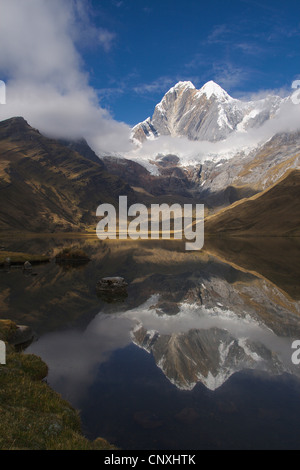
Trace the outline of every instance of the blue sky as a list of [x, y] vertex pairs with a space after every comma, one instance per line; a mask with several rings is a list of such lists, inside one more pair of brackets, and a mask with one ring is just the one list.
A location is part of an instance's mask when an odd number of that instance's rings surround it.
[[214, 80], [226, 89], [232, 96], [239, 97], [265, 90], [289, 89], [292, 81], [300, 76], [300, 2], [296, 0], [275, 0], [271, 1], [241, 0], [210, 0], [206, 2], [195, 0], [154, 0], [150, 1], [132, 0], [91, 0], [90, 5], [90, 20], [102, 33], [102, 39], [95, 46], [83, 40], [79, 48], [90, 76], [90, 84], [98, 91], [103, 107], [107, 108], [115, 119], [132, 125], [152, 115], [155, 104], [161, 99], [165, 92], [179, 80], [191, 80], [196, 87], [201, 87], [207, 80]]

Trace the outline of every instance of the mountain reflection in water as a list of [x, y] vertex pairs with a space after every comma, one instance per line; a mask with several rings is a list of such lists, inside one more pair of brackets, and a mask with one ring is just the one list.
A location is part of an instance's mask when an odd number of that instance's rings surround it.
[[[43, 240], [29, 240], [30, 246], [55, 254], [62, 246], [75, 245], [85, 250], [92, 260], [87, 265], [66, 269], [53, 263], [36, 268], [38, 276], [28, 279], [21, 272], [1, 273], [3, 317], [31, 325], [40, 337], [26, 351], [40, 355], [49, 366], [48, 383], [80, 410], [86, 434], [92, 438], [101, 435], [122, 448], [177, 449], [214, 448], [295, 448], [300, 446], [294, 434], [300, 431], [300, 408], [298, 404], [300, 389], [300, 367], [292, 364], [292, 341], [300, 338], [299, 245], [298, 240], [208, 240], [202, 252], [187, 253], [180, 242], [100, 242], [93, 239], [59, 240], [47, 238]], [[123, 276], [128, 283], [128, 297], [122, 302], [108, 304], [96, 296], [95, 285], [102, 276]], [[17, 249], [19, 241], [13, 241], [12, 248]]]

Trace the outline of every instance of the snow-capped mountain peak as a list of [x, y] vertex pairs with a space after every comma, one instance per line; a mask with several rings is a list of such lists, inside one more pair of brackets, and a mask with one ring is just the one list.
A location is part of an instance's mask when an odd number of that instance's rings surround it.
[[213, 81], [208, 81], [198, 92], [201, 97], [204, 93], [206, 95], [207, 99], [209, 99], [214, 95], [217, 99], [222, 100], [233, 100], [227, 92], [221, 87], [216, 83]]
[[176, 85], [171, 88], [167, 93], [172, 93], [175, 91], [181, 90], [181, 91], [186, 89], [190, 89], [194, 90], [195, 88], [195, 87], [191, 81], [179, 81]]

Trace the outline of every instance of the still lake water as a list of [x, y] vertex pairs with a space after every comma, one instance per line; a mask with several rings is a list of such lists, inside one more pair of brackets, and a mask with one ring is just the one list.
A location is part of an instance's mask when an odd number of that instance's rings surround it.
[[[210, 449], [300, 449], [300, 367], [292, 363], [292, 342], [300, 337], [300, 241], [295, 239], [209, 241], [202, 252], [185, 252], [183, 243], [172, 241], [143, 242], [119, 241], [102, 242], [92, 237], [46, 237], [18, 240], [2, 239], [0, 245], [6, 250], [55, 255], [64, 247], [82, 247], [92, 260], [85, 265], [61, 266], [53, 262], [34, 267], [34, 276], [26, 274], [21, 270], [0, 271], [0, 294], [1, 316], [32, 327], [38, 338], [25, 351], [41, 356], [49, 366], [47, 383], [80, 411], [84, 434], [92, 440], [100, 436], [123, 449], [158, 449], [181, 450]], [[128, 283], [128, 297], [119, 302], [109, 302], [96, 294], [96, 282], [105, 276], [123, 276]]]

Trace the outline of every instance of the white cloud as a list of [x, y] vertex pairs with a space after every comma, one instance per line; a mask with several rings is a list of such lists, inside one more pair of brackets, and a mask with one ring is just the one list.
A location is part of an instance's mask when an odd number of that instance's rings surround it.
[[248, 68], [244, 67], [240, 67], [233, 64], [228, 61], [224, 62], [225, 61], [214, 62], [212, 68], [212, 73], [214, 81], [224, 88], [226, 90], [230, 90], [236, 87], [249, 80], [252, 73]]
[[106, 52], [108, 52], [111, 50], [113, 42], [116, 36], [116, 34], [107, 30], [103, 28], [100, 28], [98, 31], [98, 38], [99, 42], [103, 47]]
[[237, 92], [233, 94], [233, 97], [242, 101], [257, 101], [262, 100], [269, 96], [277, 96], [283, 98], [288, 97], [291, 93], [291, 88], [281, 87], [282, 88], [274, 89], [265, 89], [259, 90], [255, 92]]
[[[96, 152], [107, 151], [117, 152], [129, 148], [129, 138], [130, 128], [125, 124], [114, 121], [107, 111], [100, 107], [96, 91], [88, 83], [89, 78], [84, 69], [83, 62], [75, 44], [79, 39], [78, 30], [82, 30], [82, 21], [88, 27], [88, 14], [83, 1], [77, 0], [0, 0], [0, 42], [1, 46], [0, 69], [1, 78], [6, 79], [7, 89], [7, 104], [1, 107], [0, 120], [15, 116], [22, 116], [33, 126], [49, 136], [72, 138], [85, 137]], [[106, 52], [111, 48], [115, 35], [107, 30], [96, 28], [91, 24], [93, 36], [98, 35], [98, 42]], [[78, 18], [79, 11], [86, 13]]]
[[137, 86], [133, 89], [135, 93], [143, 95], [149, 93], [166, 92], [170, 87], [174, 85], [174, 78], [168, 77], [160, 77], [150, 83], [147, 83], [141, 84]]
[[227, 26], [229, 25], [222, 24], [214, 27], [212, 31], [204, 42], [206, 44], [223, 44], [229, 41], [227, 38], [228, 34], [232, 34], [232, 30]]

